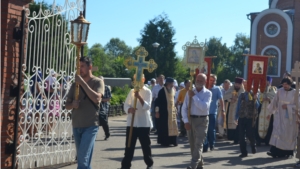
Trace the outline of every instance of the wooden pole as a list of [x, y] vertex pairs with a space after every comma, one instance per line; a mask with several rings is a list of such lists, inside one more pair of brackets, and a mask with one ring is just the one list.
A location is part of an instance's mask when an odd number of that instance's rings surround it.
[[[252, 123], [252, 127], [255, 127], [255, 123], [258, 113], [257, 109], [256, 108], [256, 103], [257, 99], [258, 98], [254, 99], [254, 112], [257, 112], [255, 114], [257, 115], [253, 116]], [[254, 95], [253, 96], [254, 98]]]
[[[130, 129], [129, 134], [127, 146], [129, 149], [131, 145], [132, 134], [133, 132], [133, 126], [135, 117], [135, 113], [133, 113], [132, 116]], [[137, 102], [137, 98], [135, 96], [134, 101], [134, 109], [136, 109]]]
[[[191, 84], [189, 88], [190, 91], [192, 91], [193, 87], [194, 76], [195, 74], [194, 69], [190, 69], [191, 80]], [[189, 97], [188, 110], [188, 117], [190, 123], [191, 121], [190, 122], [191, 109], [191, 101], [192, 97]]]
[[[77, 51], [76, 66], [76, 74], [79, 75], [80, 75], [80, 55], [81, 57], [80, 52], [81, 46], [79, 45], [77, 45]], [[75, 100], [78, 101], [79, 97], [79, 85], [80, 84], [76, 83], [75, 92]]]

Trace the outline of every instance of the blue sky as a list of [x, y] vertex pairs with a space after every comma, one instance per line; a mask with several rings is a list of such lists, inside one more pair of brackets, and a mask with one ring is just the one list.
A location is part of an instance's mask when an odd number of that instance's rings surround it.
[[[141, 37], [140, 32], [148, 21], [161, 14], [166, 13], [172, 22], [172, 26], [175, 28], [176, 32], [174, 39], [177, 43], [175, 50], [178, 56], [183, 56], [182, 46], [188, 41], [192, 41], [196, 35], [199, 41], [203, 42], [211, 37], [222, 37], [222, 42], [227, 44], [227, 46], [233, 45], [233, 42], [237, 33], [245, 33], [246, 35], [250, 35], [250, 22], [247, 18], [246, 14], [253, 12], [259, 12], [268, 8], [268, 0], [104, 0], [87, 0], [87, 10], [86, 19], [91, 22], [90, 30], [88, 38], [88, 45], [90, 48], [93, 44], [98, 43], [105, 45], [112, 38], [118, 38], [124, 41], [129, 46], [134, 47], [139, 45], [137, 39]], [[46, 0], [45, 2], [52, 3], [52, 0]]]

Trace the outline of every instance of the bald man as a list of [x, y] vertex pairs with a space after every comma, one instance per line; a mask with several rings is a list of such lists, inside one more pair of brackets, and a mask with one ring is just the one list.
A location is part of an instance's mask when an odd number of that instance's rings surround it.
[[[185, 126], [187, 133], [190, 145], [190, 149], [192, 157], [191, 161], [191, 165], [186, 168], [188, 169], [203, 169], [203, 156], [202, 158], [203, 145], [207, 132], [209, 119], [208, 121], [209, 110], [212, 97], [211, 91], [205, 88], [205, 85], [207, 80], [207, 76], [201, 73], [196, 77], [195, 88], [189, 91], [185, 98], [184, 102], [182, 106], [182, 115]], [[189, 101], [191, 101], [191, 105], [190, 118], [188, 116], [188, 107]]]

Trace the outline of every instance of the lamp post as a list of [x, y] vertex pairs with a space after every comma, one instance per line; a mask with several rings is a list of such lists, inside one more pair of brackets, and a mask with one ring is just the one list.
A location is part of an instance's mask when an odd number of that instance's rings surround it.
[[[248, 61], [248, 57], [246, 55], [244, 62], [244, 76], [243, 74], [244, 79], [247, 79], [247, 76], [248, 66], [246, 65]], [[250, 48], [245, 48], [243, 52], [243, 54], [250, 54]]]
[[[79, 75], [80, 75], [80, 51], [83, 45], [87, 44], [87, 40], [90, 22], [88, 22], [83, 16], [83, 14], [80, 10], [80, 14], [78, 18], [72, 21], [70, 21], [71, 23], [71, 43], [73, 43], [77, 48], [76, 57], [77, 55], [76, 62], [76, 74]], [[79, 85], [80, 84], [76, 83], [75, 94], [75, 100], [78, 100], [79, 94]]]
[[[156, 60], [157, 52], [157, 48], [158, 48], [160, 44], [156, 42], [151, 45], [155, 48], [155, 55], [154, 60]], [[157, 78], [156, 69], [155, 70], [155, 78]], [[157, 60], [156, 62], [158, 63]]]

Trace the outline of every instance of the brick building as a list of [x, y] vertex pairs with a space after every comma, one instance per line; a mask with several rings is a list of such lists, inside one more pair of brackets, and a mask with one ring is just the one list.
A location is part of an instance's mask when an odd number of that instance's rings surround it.
[[[293, 67], [293, 63], [300, 59], [300, 32], [296, 30], [300, 30], [300, 0], [269, 0], [269, 9], [264, 10], [260, 12], [252, 13], [248, 14], [248, 18], [251, 22], [251, 36], [250, 34], [251, 42], [250, 53], [260, 55], [275, 55], [276, 58], [269, 59], [268, 75], [274, 78], [274, 84], [280, 83], [281, 78], [286, 71], [290, 72]], [[244, 78], [247, 78], [247, 68], [245, 68], [245, 72]]]
[[1, 137], [1, 168], [11, 168], [12, 164], [12, 153], [8, 150], [9, 143], [13, 142], [14, 138], [14, 115], [16, 112], [16, 97], [10, 95], [12, 83], [17, 83], [18, 74], [19, 54], [19, 47], [20, 41], [14, 40], [13, 35], [14, 28], [20, 27], [22, 10], [23, 10], [23, 7], [28, 7], [28, 3], [32, 0], [1, 0], [1, 78], [1, 106], [0, 115], [1, 119], [0, 123]]

